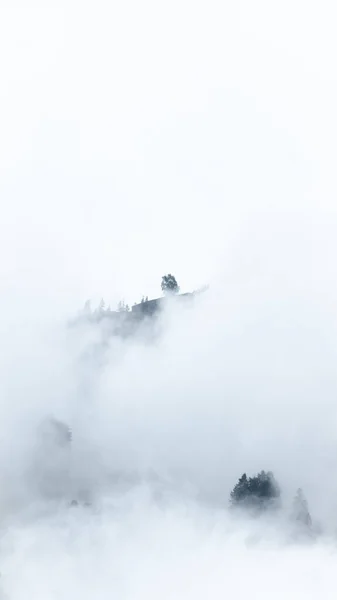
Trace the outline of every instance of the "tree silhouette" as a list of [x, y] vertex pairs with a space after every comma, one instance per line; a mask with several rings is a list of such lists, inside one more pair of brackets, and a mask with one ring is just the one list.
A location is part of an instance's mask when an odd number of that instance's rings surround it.
[[129, 312], [130, 310], [129, 305], [124, 303], [126, 302], [123, 300], [118, 303], [118, 307], [117, 308], [118, 312]]
[[311, 528], [312, 522], [311, 516], [308, 508], [308, 504], [303, 492], [299, 487], [293, 501], [292, 512], [293, 519], [299, 523], [307, 527]]
[[177, 282], [175, 277], [171, 274], [167, 274], [162, 277], [161, 288], [164, 294], [166, 295], [179, 293], [180, 289]]
[[245, 472], [239, 479], [238, 482], [234, 487], [230, 495], [230, 501], [232, 506], [252, 507], [259, 509], [264, 509], [274, 501], [280, 497], [280, 489], [272, 473], [269, 472], [262, 471], [255, 476], [248, 478]]

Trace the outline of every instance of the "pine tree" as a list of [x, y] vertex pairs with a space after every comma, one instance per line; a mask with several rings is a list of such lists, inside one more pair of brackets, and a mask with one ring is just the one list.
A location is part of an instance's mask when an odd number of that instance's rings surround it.
[[303, 492], [299, 487], [293, 501], [292, 512], [293, 519], [298, 522], [305, 526], [310, 528], [312, 525], [312, 521], [310, 513], [308, 508], [308, 504]]
[[261, 509], [264, 509], [274, 501], [280, 497], [280, 489], [272, 473], [270, 472], [261, 471], [258, 475], [248, 478], [247, 477], [246, 472], [242, 475], [233, 489], [230, 495], [230, 501], [232, 506], [249, 506]]

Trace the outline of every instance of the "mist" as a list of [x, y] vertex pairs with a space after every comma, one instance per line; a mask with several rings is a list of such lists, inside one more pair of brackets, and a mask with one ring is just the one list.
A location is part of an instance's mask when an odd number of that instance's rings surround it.
[[[9, 600], [53, 598], [215, 598], [334, 598], [337, 592], [334, 574], [337, 526], [337, 410], [336, 159], [335, 5], [331, 2], [285, 1], [278, 7], [264, 1], [211, 2], [130, 3], [27, 2], [3, 2], [0, 21], [0, 201], [0, 296], [1, 300], [0, 411], [0, 596]], [[183, 293], [209, 283], [209, 288], [186, 307], [171, 301], [156, 318], [143, 321], [131, 336], [111, 335], [106, 322], [74, 321], [87, 299], [96, 307], [102, 298], [114, 309], [122, 299], [131, 305], [145, 296], [159, 298], [161, 276], [169, 272], [175, 275]], [[230, 494], [242, 473], [252, 477], [262, 470], [272, 471], [281, 489], [280, 507], [259, 517], [230, 508]], [[310, 535], [301, 535], [291, 518], [292, 502], [298, 488], [304, 490], [313, 524]], [[48, 423], [54, 419], [71, 432], [71, 442], [57, 449]]]

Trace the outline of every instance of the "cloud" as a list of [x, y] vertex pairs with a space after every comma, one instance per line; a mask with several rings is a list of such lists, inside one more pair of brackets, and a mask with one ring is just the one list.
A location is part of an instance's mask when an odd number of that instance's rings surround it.
[[[60, 0], [57, 4], [36, 1], [27, 8], [21, 1], [5, 2], [0, 27], [1, 63], [0, 218], [0, 328], [2, 347], [0, 362], [1, 514], [4, 529], [0, 547], [3, 591], [10, 600], [40, 596], [57, 597], [125, 596], [243, 597], [258, 585], [260, 597], [331, 597], [335, 525], [336, 407], [336, 298], [335, 271], [336, 239], [335, 179], [336, 147], [335, 7], [332, 2], [284, 2], [278, 7], [264, 1], [235, 3], [175, 1], [166, 6], [150, 1], [113, 4], [101, 0], [94, 4]], [[149, 344], [140, 336], [129, 340], [107, 339], [102, 328], [67, 329], [66, 323], [89, 297], [97, 304], [102, 296], [114, 306], [122, 297], [131, 304], [145, 295], [157, 297], [163, 273], [172, 271], [184, 292], [209, 282], [210, 288], [190, 310], [169, 309], [158, 323], [164, 334]], [[283, 507], [278, 519], [252, 521], [231, 516], [227, 510], [229, 492], [244, 471], [251, 475], [262, 469], [272, 469], [282, 489]], [[304, 488], [313, 518], [320, 523], [322, 534], [313, 545], [293, 541], [286, 516], [297, 487]], [[58, 454], [46, 449], [38, 435], [39, 424], [50, 415], [68, 423], [73, 431], [72, 451]], [[69, 499], [90, 499], [92, 506], [68, 508]], [[53, 496], [44, 485], [49, 476], [55, 486]]]

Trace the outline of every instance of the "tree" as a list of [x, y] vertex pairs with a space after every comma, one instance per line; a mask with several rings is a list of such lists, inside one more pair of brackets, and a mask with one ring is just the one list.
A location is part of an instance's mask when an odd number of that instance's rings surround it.
[[84, 305], [83, 312], [84, 315], [91, 315], [91, 301], [89, 300], [87, 300]]
[[293, 519], [299, 523], [309, 528], [312, 526], [312, 521], [310, 513], [308, 508], [308, 504], [303, 492], [299, 487], [293, 501], [292, 512]]
[[98, 307], [98, 311], [99, 313], [103, 313], [105, 310], [105, 302], [103, 298], [102, 298], [100, 302]]
[[179, 293], [180, 289], [177, 282], [175, 277], [171, 274], [167, 274], [162, 277], [161, 288], [163, 293], [166, 295]]
[[124, 300], [123, 300], [118, 303], [118, 307], [117, 308], [118, 312], [129, 312], [130, 310], [130, 309], [127, 303], [126, 305]]
[[233, 507], [234, 506], [250, 507], [260, 509], [264, 509], [275, 500], [279, 498], [280, 494], [280, 489], [272, 473], [270, 472], [261, 471], [258, 475], [248, 478], [245, 473], [242, 475], [233, 489], [230, 495], [230, 501]]
[[237, 503], [243, 500], [247, 497], [248, 493], [249, 481], [245, 472], [239, 479], [233, 490], [230, 495], [231, 501], [233, 503]]

